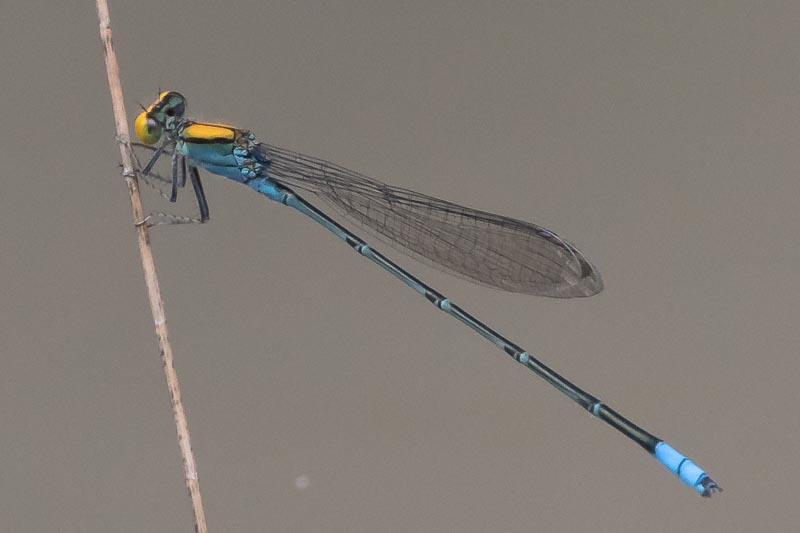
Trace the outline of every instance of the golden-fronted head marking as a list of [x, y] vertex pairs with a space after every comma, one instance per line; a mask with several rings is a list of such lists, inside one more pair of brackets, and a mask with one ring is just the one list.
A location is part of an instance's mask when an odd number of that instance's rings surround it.
[[143, 144], [152, 145], [159, 141], [163, 132], [163, 127], [158, 124], [156, 120], [148, 116], [147, 112], [142, 112], [137, 117], [134, 124], [134, 130], [136, 135]]

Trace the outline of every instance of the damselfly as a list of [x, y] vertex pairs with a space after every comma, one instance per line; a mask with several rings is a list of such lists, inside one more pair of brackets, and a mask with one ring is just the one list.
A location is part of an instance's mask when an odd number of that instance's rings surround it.
[[309, 192], [394, 247], [440, 269], [482, 285], [506, 291], [558, 298], [588, 297], [602, 291], [603, 285], [597, 270], [576, 247], [553, 232], [535, 224], [472, 209], [406, 189], [391, 186], [335, 164], [260, 142], [248, 131], [226, 125], [193, 121], [185, 117], [186, 101], [181, 94], [167, 90], [140, 114], [134, 123], [137, 136], [148, 147], [161, 142], [140, 174], [148, 176], [161, 155], [170, 155], [172, 164], [170, 201], [174, 201], [189, 176], [198, 202], [201, 222], [209, 220], [209, 210], [197, 167], [246, 185], [270, 199], [296, 209], [334, 234], [356, 251], [408, 285], [441, 310], [462, 322], [588, 411], [634, 441], [703, 497], [722, 490], [703, 470], [664, 441], [641, 428], [578, 387], [379, 252], [296, 193], [294, 189]]

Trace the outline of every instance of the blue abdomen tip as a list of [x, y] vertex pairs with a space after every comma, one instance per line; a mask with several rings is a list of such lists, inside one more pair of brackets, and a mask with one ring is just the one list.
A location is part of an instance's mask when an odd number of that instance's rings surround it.
[[699, 466], [665, 442], [663, 441], [656, 445], [654, 453], [655, 457], [669, 470], [686, 484], [692, 487], [700, 494], [707, 497], [714, 493], [722, 490]]

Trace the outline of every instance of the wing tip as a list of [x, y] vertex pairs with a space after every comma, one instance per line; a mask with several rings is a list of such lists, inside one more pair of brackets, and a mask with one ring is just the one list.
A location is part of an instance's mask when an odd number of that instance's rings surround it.
[[557, 284], [547, 293], [541, 295], [556, 298], [583, 298], [592, 296], [601, 292], [604, 288], [604, 283], [599, 272], [586, 258], [582, 253], [573, 246], [568, 245], [568, 248], [577, 262], [576, 268], [574, 270], [575, 276], [571, 276], [565, 277], [563, 281]]
[[604, 288], [604, 284], [599, 272], [587, 263], [590, 270], [585, 275], [574, 281], [566, 282], [555, 287], [552, 296], [558, 298], [583, 298], [593, 296], [601, 292]]

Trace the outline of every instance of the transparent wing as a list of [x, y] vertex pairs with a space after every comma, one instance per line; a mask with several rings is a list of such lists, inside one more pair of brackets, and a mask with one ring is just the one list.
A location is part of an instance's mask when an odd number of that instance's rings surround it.
[[600, 292], [604, 286], [599, 273], [577, 248], [548, 229], [526, 222], [462, 206], [413, 191], [388, 185], [330, 162], [263, 143], [256, 145], [258, 156], [269, 160], [268, 175], [289, 186], [314, 193], [341, 213], [393, 247], [441, 270], [480, 284], [505, 291], [560, 298], [586, 297]]

